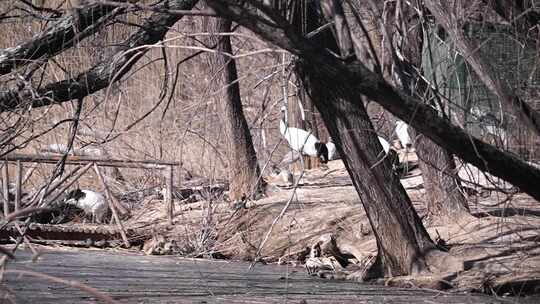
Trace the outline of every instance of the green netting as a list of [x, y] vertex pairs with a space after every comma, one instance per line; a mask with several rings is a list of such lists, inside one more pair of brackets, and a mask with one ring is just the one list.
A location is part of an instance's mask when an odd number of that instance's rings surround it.
[[[427, 79], [431, 82], [433, 87], [441, 98], [442, 106], [437, 107], [455, 122], [464, 125], [473, 135], [483, 138], [488, 133], [499, 140], [496, 144], [523, 155], [538, 149], [538, 142], [532, 138], [531, 134], [520, 125], [515, 117], [505, 111], [498, 98], [492, 93], [488, 89], [455, 48], [451, 40], [437, 27], [433, 27], [430, 32], [426, 34], [423, 55], [423, 69]], [[478, 46], [477, 50], [491, 71], [499, 80], [512, 89], [514, 93], [531, 105], [535, 109], [540, 110], [540, 56], [535, 42], [526, 40], [508, 26], [484, 23], [480, 24], [468, 24], [465, 29], [466, 38], [471, 40]]]

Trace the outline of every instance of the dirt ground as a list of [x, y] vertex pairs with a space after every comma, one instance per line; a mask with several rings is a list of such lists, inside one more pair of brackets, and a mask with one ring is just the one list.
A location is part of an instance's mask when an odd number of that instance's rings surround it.
[[[167, 227], [162, 201], [150, 200], [125, 224], [130, 227], [151, 227], [154, 232], [153, 241], [147, 243], [144, 249], [147, 254], [175, 253], [204, 257], [223, 257], [267, 263], [272, 262], [302, 264], [309, 258], [310, 248], [320, 240], [334, 239], [339, 252], [347, 256], [352, 266], [344, 269], [332, 269], [332, 272], [342, 274], [330, 276], [334, 278], [359, 279], [354, 274], [368, 266], [376, 253], [375, 239], [357, 194], [340, 160], [329, 163], [328, 168], [307, 170], [296, 188], [277, 177], [271, 178], [269, 196], [259, 200], [246, 202], [245, 208], [233, 210], [231, 203], [206, 201], [176, 206], [174, 228]], [[468, 197], [472, 216], [451, 222], [427, 218], [422, 177], [418, 169], [413, 169], [401, 181], [432, 238], [444, 242], [449, 248], [449, 253], [463, 263], [463, 270], [451, 273], [440, 273], [382, 280], [386, 285], [415, 286], [438, 288], [450, 288], [457, 291], [475, 291], [500, 294], [540, 294], [540, 203], [524, 194], [508, 194], [498, 191], [480, 191]], [[473, 184], [486, 186], [487, 179], [471, 166], [464, 166], [459, 175]], [[417, 160], [412, 153], [408, 157], [413, 163]]]

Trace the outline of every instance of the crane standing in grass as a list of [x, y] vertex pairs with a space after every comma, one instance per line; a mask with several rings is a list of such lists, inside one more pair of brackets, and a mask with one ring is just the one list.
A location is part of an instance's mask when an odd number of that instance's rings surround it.
[[306, 155], [314, 157], [318, 157], [322, 163], [327, 163], [329, 159], [329, 153], [328, 148], [326, 144], [319, 141], [319, 139], [309, 132], [305, 130], [288, 126], [288, 122], [286, 110], [286, 107], [282, 107], [281, 110], [283, 117], [280, 121], [280, 132], [287, 141], [292, 150], [299, 152], [303, 155]]
[[[281, 107], [282, 117], [280, 121], [280, 132], [287, 141], [292, 150], [297, 152], [292, 154], [284, 159], [282, 162], [291, 163], [300, 158], [300, 154], [319, 158], [323, 164], [327, 163], [330, 160], [337, 159], [336, 146], [330, 139], [328, 143], [320, 143], [319, 139], [309, 132], [305, 130], [288, 126], [287, 111], [286, 107]], [[392, 162], [395, 167], [399, 166], [399, 160], [395, 151], [390, 149], [390, 145], [387, 140], [379, 136], [378, 137], [385, 153], [390, 155]]]
[[72, 205], [83, 210], [87, 214], [91, 214], [92, 218], [92, 222], [102, 223], [106, 214], [108, 210], [108, 206], [103, 195], [97, 192], [90, 190], [86, 190], [76, 189], [69, 192], [66, 196], [65, 204]]

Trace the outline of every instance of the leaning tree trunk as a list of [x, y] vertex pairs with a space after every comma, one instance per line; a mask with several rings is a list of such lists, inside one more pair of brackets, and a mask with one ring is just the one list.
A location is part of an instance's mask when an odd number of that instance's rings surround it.
[[363, 206], [369, 219], [377, 241], [378, 257], [368, 277], [384, 275], [390, 276], [411, 274], [417, 270], [424, 270], [427, 266], [424, 256], [428, 250], [434, 249], [434, 245], [425, 229], [399, 179], [393, 172], [389, 158], [385, 158], [381, 161], [383, 151], [363, 104], [351, 101], [360, 97], [351, 95], [353, 91], [326, 77], [327, 73], [312, 64], [299, 62], [299, 75], [308, 89], [314, 103], [318, 109], [335, 143], [347, 170], [359, 195]]
[[425, 0], [425, 5], [429, 10], [436, 21], [445, 31], [452, 40], [463, 57], [476, 73], [476, 74], [490, 92], [497, 96], [502, 108], [517, 117], [519, 122], [529, 129], [538, 137], [540, 137], [540, 113], [534, 109], [524, 100], [518, 96], [506, 82], [499, 79], [478, 51], [479, 46], [472, 39], [467, 39], [463, 31], [463, 21], [458, 15], [458, 10], [462, 7], [460, 2], [453, 1]]
[[[223, 93], [218, 95], [218, 105], [225, 118], [225, 133], [227, 138], [229, 167], [229, 195], [231, 200], [237, 200], [243, 197], [251, 197], [261, 192], [263, 186], [262, 182], [258, 182], [260, 173], [256, 154], [247, 122], [243, 113], [235, 61], [223, 53], [232, 54], [231, 40], [229, 36], [220, 36], [214, 35], [209, 38], [212, 45], [216, 44], [216, 49], [218, 53], [209, 55], [210, 67], [212, 74], [216, 74], [215, 83], [216, 91], [221, 90]], [[218, 33], [228, 33], [231, 29], [231, 21], [219, 18], [209, 18], [206, 26], [209, 32]]]
[[[326, 72], [316, 65], [299, 61], [297, 75], [301, 79], [313, 102], [319, 111], [332, 138], [359, 195], [377, 241], [378, 254], [375, 262], [364, 278], [386, 276], [407, 275], [419, 270], [423, 270], [428, 266], [423, 258], [426, 251], [434, 248], [434, 244], [426, 231], [398, 177], [393, 171], [390, 159], [385, 156], [367, 112], [362, 102], [353, 103], [361, 97], [351, 94], [352, 90], [328, 77]], [[342, 58], [349, 58], [354, 50], [349, 28], [340, 3], [334, 0], [323, 0], [321, 4], [321, 10], [327, 21], [333, 21], [335, 25], [335, 38]]]
[[[469, 215], [467, 201], [457, 177], [456, 166], [453, 155], [447, 150], [438, 145], [427, 137], [420, 135], [415, 142], [416, 153], [419, 159], [419, 164], [423, 179], [424, 187], [426, 191], [425, 201], [430, 217], [439, 221], [452, 220]], [[399, 29], [392, 31], [393, 37], [385, 39], [394, 42], [390, 47], [395, 54], [395, 49], [399, 46], [404, 59], [392, 55], [394, 68], [399, 76], [398, 85], [411, 96], [415, 95], [425, 100], [434, 95], [426, 94], [431, 86], [424, 79], [431, 79], [431, 73], [422, 77], [421, 73], [423, 65], [422, 63], [423, 53], [426, 48], [423, 47], [423, 28], [419, 23], [423, 21], [414, 17], [418, 12], [409, 6], [401, 6], [394, 8], [398, 11], [391, 15], [396, 19], [395, 23], [400, 25]], [[407, 43], [398, 43], [403, 40]], [[411, 130], [414, 136], [415, 131]], [[390, 32], [389, 28], [386, 32]]]
[[[325, 76], [327, 74], [314, 65], [300, 62], [298, 73], [327, 126], [359, 195], [374, 232], [377, 242], [378, 253], [376, 261], [365, 278], [386, 275], [390, 276], [406, 275], [429, 268], [423, 256], [429, 251], [435, 250], [433, 242], [426, 231], [397, 175], [393, 172], [390, 159], [385, 156], [363, 103], [353, 103], [361, 97], [350, 93], [350, 89]], [[322, 11], [328, 21], [334, 21], [337, 44], [343, 58], [350, 58], [353, 47], [349, 29], [342, 8], [336, 0], [325, 0], [321, 2]]]
[[[417, 23], [421, 21], [414, 17], [417, 12], [408, 7], [389, 6], [386, 10], [394, 10], [387, 13], [388, 22], [381, 22], [383, 9], [381, 3], [371, 2], [370, 8], [349, 2], [345, 7], [348, 12], [348, 20], [351, 24], [351, 35], [356, 35], [356, 39], [351, 39], [356, 42], [355, 49], [358, 57], [364, 62], [372, 61], [373, 56], [377, 55], [384, 78], [389, 82], [395, 84], [411, 95], [425, 96], [421, 93], [429, 86], [422, 79], [417, 71], [421, 70], [422, 56], [422, 27]], [[454, 218], [467, 213], [467, 202], [460, 188], [459, 180], [453, 176], [456, 166], [452, 155], [428, 138], [420, 136], [415, 145], [426, 191], [426, 203], [429, 214], [438, 219]], [[365, 34], [361, 29], [358, 19], [352, 18], [353, 10], [373, 30]], [[396, 56], [396, 45], [399, 46], [402, 57]], [[370, 54], [370, 44], [377, 54]], [[399, 43], [406, 40], [406, 44]], [[374, 16], [380, 16], [378, 20]]]

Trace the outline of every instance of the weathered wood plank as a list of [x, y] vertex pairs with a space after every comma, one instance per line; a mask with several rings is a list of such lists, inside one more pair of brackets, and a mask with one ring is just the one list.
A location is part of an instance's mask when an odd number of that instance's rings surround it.
[[[65, 161], [66, 164], [71, 165], [85, 165], [92, 162], [98, 164], [99, 166], [112, 167], [141, 168], [149, 168], [164, 169], [170, 166], [178, 166], [179, 162], [175, 162], [152, 160], [130, 160], [108, 159], [84, 156], [69, 155]], [[12, 153], [3, 157], [4, 160], [9, 161], [14, 161], [57, 164], [61, 157], [62, 156], [55, 156], [35, 154], [30, 155], [28, 154], [22, 154]]]
[[[16, 269], [37, 271], [68, 280], [74, 280], [85, 283], [106, 293], [122, 303], [303, 303], [379, 303], [509, 303], [513, 302], [480, 295], [460, 294], [451, 294], [421, 289], [405, 289], [363, 284], [353, 282], [324, 280], [307, 276], [302, 268], [272, 265], [256, 265], [253, 270], [248, 270], [249, 263], [211, 260], [191, 259], [167, 256], [144, 256], [136, 254], [115, 253], [103, 251], [53, 252], [43, 255], [37, 263], [32, 263], [29, 252], [17, 251], [17, 262], [8, 266], [8, 270]], [[20, 303], [98, 303], [91, 296], [73, 288], [31, 277], [7, 274], [3, 284], [12, 291], [12, 296]]]

